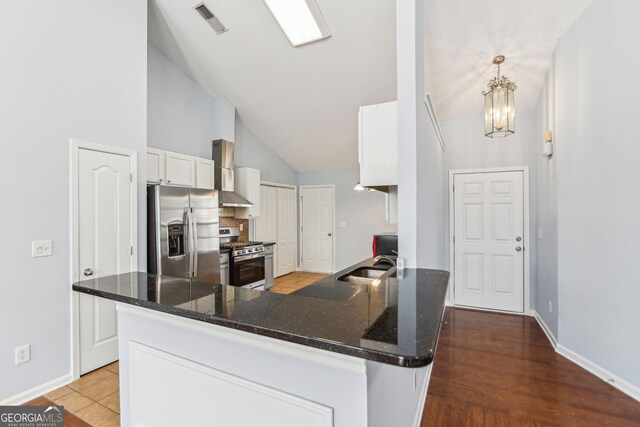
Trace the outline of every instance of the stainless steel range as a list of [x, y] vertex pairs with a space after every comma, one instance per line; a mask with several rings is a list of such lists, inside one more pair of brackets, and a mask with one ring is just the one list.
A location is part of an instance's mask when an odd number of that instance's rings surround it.
[[238, 227], [226, 227], [219, 230], [220, 236], [220, 248], [230, 250], [229, 267], [230, 285], [260, 290], [265, 290], [265, 250], [263, 242], [239, 241], [240, 232]]

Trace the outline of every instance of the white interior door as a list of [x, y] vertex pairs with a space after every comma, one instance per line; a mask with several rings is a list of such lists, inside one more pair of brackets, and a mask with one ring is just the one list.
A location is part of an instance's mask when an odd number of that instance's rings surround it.
[[[260, 194], [261, 213], [259, 217], [255, 219], [255, 234], [254, 236], [257, 241], [270, 242], [275, 242], [277, 245], [278, 237], [278, 225], [277, 192], [277, 188], [272, 186], [262, 185], [260, 187], [261, 196]], [[278, 265], [277, 258], [278, 251], [274, 250], [274, 266]], [[278, 275], [276, 270], [275, 275]]]
[[312, 188], [302, 188], [302, 269], [305, 271], [329, 273], [333, 273], [333, 242], [334, 202], [333, 187], [314, 187]]
[[[131, 164], [129, 156], [108, 153], [80, 148], [78, 154], [77, 182], [78, 186], [78, 214], [77, 229], [78, 243], [76, 276], [81, 280], [122, 273], [131, 271], [133, 264], [132, 248], [133, 242], [133, 219], [132, 201]], [[114, 302], [109, 300], [80, 293], [79, 305], [80, 375], [117, 360], [118, 356], [116, 311]]]
[[454, 303], [458, 305], [518, 312], [524, 312], [524, 202], [523, 171], [507, 172], [464, 174], [454, 174]]
[[277, 230], [278, 234], [277, 245], [278, 258], [277, 271], [279, 276], [295, 271], [295, 251], [297, 222], [296, 219], [296, 198], [294, 189], [278, 187], [276, 190], [277, 194]]

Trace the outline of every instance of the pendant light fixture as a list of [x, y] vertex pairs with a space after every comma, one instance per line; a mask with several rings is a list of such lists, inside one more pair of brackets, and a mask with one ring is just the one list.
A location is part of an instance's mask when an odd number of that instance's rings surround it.
[[517, 87], [515, 83], [510, 81], [506, 76], [500, 76], [500, 65], [505, 62], [505, 57], [500, 55], [493, 58], [493, 64], [497, 65], [497, 76], [490, 80], [487, 86], [490, 90], [481, 92], [485, 99], [485, 136], [493, 138], [496, 137], [506, 137], [515, 133], [515, 113], [514, 92]]

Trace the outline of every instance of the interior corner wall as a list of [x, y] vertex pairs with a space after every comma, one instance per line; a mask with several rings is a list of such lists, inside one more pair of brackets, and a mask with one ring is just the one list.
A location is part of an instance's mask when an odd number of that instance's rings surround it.
[[216, 108], [216, 100], [159, 50], [148, 43], [148, 146], [204, 158], [212, 158], [212, 141], [223, 135], [234, 143], [235, 167], [251, 167], [261, 169], [261, 180], [293, 185], [297, 185], [297, 171], [293, 168], [243, 124], [236, 113], [234, 129], [221, 129], [222, 123], [233, 122], [233, 118], [218, 116], [227, 113], [222, 109]]
[[[396, 232], [398, 227], [394, 224], [388, 224], [385, 219], [385, 194], [377, 191], [372, 192], [366, 191], [359, 192], [352, 190], [359, 179], [359, 169], [347, 170], [312, 172], [300, 172], [298, 182], [299, 186], [308, 185], [335, 185], [335, 258], [336, 262], [335, 270], [339, 271], [372, 256], [372, 235], [387, 232]], [[339, 226], [344, 221], [344, 227]], [[299, 255], [303, 253], [299, 250]]]
[[[3, 192], [4, 214], [0, 229], [4, 244], [0, 246], [0, 256], [3, 281], [0, 290], [0, 402], [13, 399], [49, 382], [71, 377], [71, 359], [70, 190], [70, 138], [131, 149], [138, 151], [139, 194], [144, 195], [146, 134], [146, 70], [147, 2], [143, 0], [116, 0], [87, 3], [81, 0], [69, 0], [62, 2], [27, 2], [20, 0], [5, 0], [0, 3], [0, 31], [2, 66], [0, 70], [0, 115], [3, 119], [0, 128], [3, 152], [0, 158], [0, 170], [4, 179]], [[139, 267], [146, 266], [146, 197], [138, 197]], [[31, 258], [31, 241], [50, 239], [53, 243], [53, 256], [40, 258]], [[18, 366], [14, 364], [15, 347], [31, 344], [31, 360]]]
[[640, 2], [633, 0], [596, 0], [560, 39], [552, 66], [554, 101], [554, 140], [557, 172], [558, 340], [561, 345], [611, 373], [619, 384], [624, 382], [640, 396], [640, 288], [639, 284], [640, 270], [637, 253], [640, 230], [640, 169], [637, 164], [640, 157], [640, 136], [638, 71], [640, 67], [640, 27], [636, 19], [640, 14]]
[[[531, 306], [525, 309], [535, 308], [537, 251], [536, 228], [537, 182], [536, 177], [537, 159], [542, 158], [542, 136], [538, 135], [535, 110], [534, 111], [516, 112], [516, 128], [514, 134], [506, 138], [487, 138], [484, 134], [484, 116], [442, 120], [440, 124], [446, 145], [444, 156], [443, 188], [444, 220], [445, 269], [451, 269], [449, 257], [450, 246], [449, 217], [449, 170], [494, 168], [520, 166], [527, 166], [529, 171], [529, 247], [525, 249], [529, 256], [530, 270], [530, 296]], [[483, 108], [480, 99], [479, 108]]]

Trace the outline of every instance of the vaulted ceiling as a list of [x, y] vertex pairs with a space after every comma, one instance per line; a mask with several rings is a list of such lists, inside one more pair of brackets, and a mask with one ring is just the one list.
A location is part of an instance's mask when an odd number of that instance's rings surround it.
[[[206, 4], [230, 30], [219, 37], [193, 8], [197, 0], [149, 0], [149, 40], [213, 96], [223, 95], [234, 104], [243, 123], [298, 171], [347, 169], [357, 167], [357, 112], [359, 106], [396, 100], [395, 27], [395, 0], [317, 0], [332, 35], [329, 39], [297, 48], [291, 46], [263, 2], [259, 0], [205, 0]], [[518, 83], [516, 102], [519, 111], [534, 109], [557, 40], [593, 0], [426, 0], [425, 35], [425, 65], [429, 88], [440, 119], [482, 115], [482, 101], [480, 93], [495, 72], [490, 60], [498, 53], [508, 56], [503, 72]]]

